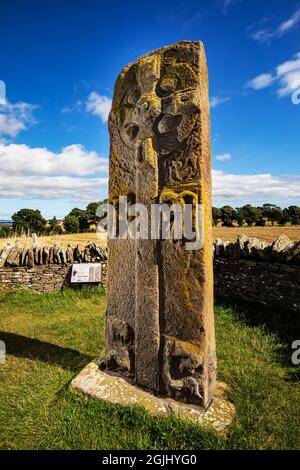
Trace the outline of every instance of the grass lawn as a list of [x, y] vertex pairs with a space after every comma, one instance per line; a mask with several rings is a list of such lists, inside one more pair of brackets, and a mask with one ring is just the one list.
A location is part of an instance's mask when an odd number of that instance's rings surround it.
[[69, 382], [93, 358], [100, 355], [103, 349], [105, 293], [91, 289], [78, 291], [67, 290], [57, 293], [40, 295], [18, 290], [10, 294], [0, 294], [0, 339], [6, 342], [8, 352], [6, 364], [0, 366], [0, 449], [254, 449], [300, 449], [300, 394], [299, 369], [291, 366], [290, 358], [291, 354], [290, 345], [294, 339], [300, 339], [299, 316], [239, 307], [233, 308], [222, 305], [216, 306], [216, 314], [219, 378], [231, 386], [230, 399], [235, 403], [237, 414], [226, 440], [200, 427], [187, 424], [174, 418], [153, 418], [137, 406], [124, 408], [82, 398], [69, 391]]

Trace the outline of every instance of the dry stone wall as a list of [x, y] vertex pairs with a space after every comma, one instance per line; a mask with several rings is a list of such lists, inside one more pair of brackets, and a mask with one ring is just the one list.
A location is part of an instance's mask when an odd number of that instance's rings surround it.
[[215, 296], [221, 299], [249, 301], [266, 305], [276, 308], [287, 309], [300, 312], [300, 241], [293, 242], [285, 235], [280, 236], [278, 240], [269, 244], [260, 240], [242, 235], [234, 242], [227, 242], [217, 239], [214, 244], [214, 272]]
[[104, 286], [106, 282], [106, 270], [107, 252], [106, 248], [99, 247], [94, 243], [89, 243], [83, 250], [78, 247], [72, 248], [70, 244], [66, 249], [62, 249], [58, 243], [51, 247], [41, 247], [37, 246], [24, 249], [18, 241], [15, 245], [8, 245], [0, 251], [0, 291], [7, 291], [19, 288], [26, 288], [38, 292], [48, 292], [58, 290], [70, 283], [71, 271], [72, 264], [77, 263], [102, 263], [102, 276]]
[[[287, 236], [281, 236], [276, 242], [269, 244], [257, 239], [241, 235], [236, 242], [227, 242], [217, 239], [214, 244], [214, 274], [215, 296], [220, 299], [251, 301], [279, 308], [300, 312], [300, 241], [292, 242]], [[8, 250], [1, 250], [0, 255], [1, 262], [0, 273], [0, 291], [6, 291], [17, 288], [26, 288], [40, 292], [47, 292], [60, 289], [69, 283], [72, 262], [59, 263], [35, 264], [34, 266], [18, 265], [12, 259], [12, 255], [7, 261], [3, 262], [5, 252], [8, 256]], [[73, 262], [103, 262], [103, 278], [105, 284], [107, 253], [105, 249], [97, 247], [89, 248], [93, 244], [89, 244], [85, 249], [81, 250], [77, 247], [73, 249]], [[33, 257], [26, 257], [35, 259], [37, 250], [33, 251]], [[56, 260], [60, 260], [65, 254], [57, 256]], [[100, 250], [101, 256], [96, 250]], [[19, 258], [24, 259], [24, 255]]]

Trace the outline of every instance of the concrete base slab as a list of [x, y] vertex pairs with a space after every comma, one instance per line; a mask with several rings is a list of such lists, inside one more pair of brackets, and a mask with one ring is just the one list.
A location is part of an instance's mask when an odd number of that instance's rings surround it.
[[124, 405], [137, 405], [141, 406], [152, 415], [166, 416], [172, 414], [202, 426], [211, 427], [222, 434], [226, 434], [227, 429], [233, 419], [235, 412], [234, 405], [228, 402], [225, 398], [227, 390], [226, 384], [218, 382], [216, 395], [211, 405], [206, 411], [196, 406], [178, 402], [169, 398], [154, 395], [140, 388], [121, 377], [104, 372], [100, 370], [96, 362], [92, 362], [87, 365], [71, 383], [71, 389], [90, 398], [102, 400], [115, 404]]

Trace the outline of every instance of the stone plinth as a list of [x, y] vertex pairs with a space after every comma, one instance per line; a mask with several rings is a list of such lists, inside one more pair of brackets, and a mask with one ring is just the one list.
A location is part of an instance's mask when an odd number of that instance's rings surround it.
[[156, 396], [136, 386], [131, 382], [122, 377], [111, 374], [101, 371], [96, 363], [92, 362], [85, 367], [75, 379], [71, 382], [71, 389], [90, 398], [102, 400], [115, 404], [124, 405], [139, 405], [152, 415], [163, 416], [167, 416], [173, 414], [180, 418], [199, 425], [212, 428], [222, 434], [226, 434], [228, 427], [232, 421], [235, 411], [234, 406], [225, 399], [227, 389], [226, 385], [218, 382], [217, 384], [215, 397], [210, 407], [205, 411], [201, 408], [194, 405], [185, 404], [166, 397]]

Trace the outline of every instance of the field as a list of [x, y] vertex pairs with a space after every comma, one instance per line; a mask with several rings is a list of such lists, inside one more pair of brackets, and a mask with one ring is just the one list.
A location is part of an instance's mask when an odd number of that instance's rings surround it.
[[[51, 246], [57, 241], [60, 243], [61, 247], [66, 248], [70, 242], [72, 247], [78, 245], [83, 248], [91, 241], [95, 241], [100, 246], [106, 245], [106, 239], [100, 238], [94, 233], [76, 233], [74, 234], [70, 234], [56, 235], [40, 237], [38, 239], [40, 245], [43, 246], [47, 245]], [[8, 243], [14, 244], [16, 240], [19, 240], [24, 247], [30, 246], [32, 241], [31, 237], [19, 237], [13, 238], [0, 239], [0, 249]]]
[[219, 379], [230, 385], [229, 399], [236, 405], [236, 418], [230, 429], [227, 440], [219, 437], [215, 433], [194, 425], [189, 425], [173, 417], [165, 418], [153, 418], [138, 407], [123, 407], [85, 399], [75, 395], [69, 389], [70, 381], [88, 362], [102, 354], [104, 341], [104, 330], [105, 292], [101, 290], [84, 289], [76, 291], [68, 290], [44, 295], [21, 291], [0, 295], [1, 312], [0, 319], [0, 339], [6, 341], [8, 353], [5, 365], [0, 365], [0, 449], [224, 449], [300, 449], [300, 391], [299, 374], [290, 362], [291, 351], [290, 346], [300, 321], [287, 311], [282, 315], [257, 308], [249, 312], [248, 308], [217, 305], [215, 311], [216, 315]]
[[[220, 238], [224, 241], [232, 241], [236, 240], [237, 236], [242, 233], [252, 237], [256, 237], [271, 242], [277, 239], [280, 235], [285, 234], [292, 240], [300, 240], [300, 226], [296, 226], [292, 227], [234, 227], [230, 228], [224, 227], [213, 227], [213, 234], [214, 238]], [[68, 234], [40, 237], [39, 240], [40, 245], [53, 245], [57, 240], [63, 248], [66, 248], [69, 242], [74, 248], [77, 244], [82, 248], [86, 246], [90, 241], [94, 241], [100, 246], [106, 245], [106, 238], [100, 238], [94, 233], [80, 233], [78, 234]], [[14, 244], [16, 239], [16, 238], [10, 238], [8, 239], [0, 239], [0, 249], [8, 243]], [[31, 237], [27, 238], [17, 238], [22, 244], [24, 246], [30, 246], [31, 242]]]
[[250, 237], [255, 237], [266, 241], [271, 242], [277, 239], [280, 235], [284, 234], [288, 236], [291, 240], [300, 240], [300, 226], [291, 226], [283, 227], [275, 226], [273, 227], [269, 226], [264, 227], [233, 227], [229, 228], [225, 227], [213, 227], [213, 234], [214, 238], [220, 238], [224, 241], [232, 241], [236, 240], [237, 236], [242, 233]]

